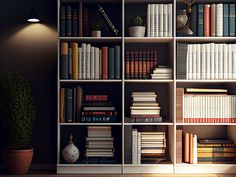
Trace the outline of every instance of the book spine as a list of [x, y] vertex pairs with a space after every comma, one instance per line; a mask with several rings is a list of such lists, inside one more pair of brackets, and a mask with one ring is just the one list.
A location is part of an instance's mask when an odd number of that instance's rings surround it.
[[[234, 37], [235, 35], [235, 31], [236, 25], [235, 27], [236, 21], [236, 7], [235, 7], [236, 5], [234, 4], [229, 4], [229, 19], [228, 17], [229, 21], [229, 36], [230, 36]], [[225, 29], [225, 26], [224, 27]]]
[[82, 9], [83, 13], [82, 11], [83, 17], [83, 26], [82, 24], [83, 28], [83, 35], [84, 37], [88, 37], [89, 35], [89, 30], [88, 23], [89, 19], [88, 10], [87, 8], [84, 8]]
[[79, 122], [80, 121], [81, 113], [81, 109], [82, 103], [83, 99], [82, 101], [83, 95], [83, 91], [81, 87], [79, 86], [77, 86], [76, 89], [76, 122]]
[[60, 88], [60, 121], [61, 123], [65, 123], [65, 88]]
[[196, 78], [197, 80], [201, 79], [201, 44], [196, 44]]
[[158, 29], [159, 33], [159, 36], [162, 37], [163, 37], [164, 24], [163, 20], [164, 22], [164, 6], [163, 8], [164, 5], [163, 4], [159, 4], [159, 31]]
[[159, 5], [157, 4], [153, 4], [154, 6], [154, 36], [157, 37], [159, 36], [158, 25], [159, 27], [159, 21], [158, 17], [159, 11]]
[[68, 71], [68, 79], [72, 79], [73, 77], [73, 63], [72, 52], [73, 54], [72, 47], [72, 43], [69, 43], [68, 46], [68, 68], [69, 66]]
[[198, 37], [203, 37], [204, 31], [204, 13], [203, 4], [199, 4], [197, 5], [198, 7], [197, 6], [198, 13], [197, 11], [198, 17]]
[[173, 29], [172, 20], [172, 4], [168, 4], [168, 37], [172, 37], [172, 27]]
[[91, 55], [90, 57], [91, 51], [90, 53], [91, 49], [91, 44], [87, 44], [86, 47], [86, 79], [91, 79], [91, 74], [90, 76], [91, 72], [90, 69], [91, 71]]
[[114, 69], [115, 71], [115, 65], [114, 67], [115, 63], [115, 55], [114, 57], [115, 53], [115, 49], [113, 48], [109, 48], [108, 56], [109, 54], [108, 61], [108, 66], [109, 64], [108, 70], [109, 74], [108, 72], [108, 79], [115, 79], [115, 74], [114, 76], [115, 72]]
[[139, 73], [139, 66], [138, 63], [139, 65], [138, 58], [138, 51], [134, 51], [134, 78], [137, 79], [138, 79]]
[[210, 58], [211, 56], [210, 63], [211, 61], [210, 69], [211, 67], [210, 72], [210, 76], [211, 74], [210, 78], [212, 79], [215, 79], [215, 69], [214, 71], [215, 65], [215, 45], [216, 44], [212, 43], [210, 45]]
[[73, 13], [72, 18], [72, 33], [74, 37], [77, 37], [78, 35], [78, 13], [77, 9], [72, 8], [74, 9], [72, 9], [72, 15]]
[[150, 37], [154, 37], [155, 35], [154, 31], [156, 30], [153, 28], [155, 28], [154, 25], [155, 27], [154, 20], [154, 4], [150, 4]]
[[138, 134], [137, 129], [133, 129], [132, 132], [132, 164], [137, 164], [138, 160], [137, 153], [137, 147], [138, 143], [137, 140], [138, 142], [137, 138]]
[[191, 132], [189, 135], [189, 161], [192, 165], [193, 163], [193, 135]]
[[91, 60], [90, 65], [90, 73], [91, 79], [95, 79], [95, 47], [91, 46], [90, 55]]
[[223, 36], [223, 4], [217, 4], [216, 7], [216, 36], [221, 37]]
[[229, 4], [223, 4], [223, 36], [229, 36]]
[[68, 68], [69, 70], [68, 61], [68, 43], [64, 42], [61, 43], [60, 56], [60, 78], [63, 79], [68, 79]]
[[190, 153], [190, 141], [189, 143], [190, 138], [189, 133], [184, 133], [184, 158], [183, 160], [185, 163], [189, 163], [190, 161], [190, 155], [189, 157]]
[[95, 60], [94, 64], [95, 68], [95, 78], [96, 80], [100, 79], [99, 74], [100, 70], [99, 72], [99, 62], [100, 64], [99, 59], [100, 61], [99, 52], [99, 48], [95, 47]]
[[150, 27], [150, 22], [151, 24], [150, 16], [150, 12], [151, 4], [147, 4], [147, 37], [151, 37], [150, 32], [151, 34], [150, 30], [151, 32]]
[[108, 79], [108, 47], [102, 47], [102, 74], [101, 72], [102, 76], [102, 79]]
[[83, 48], [79, 47], [78, 52], [78, 79], [82, 79], [82, 71], [81, 73], [82, 69], [82, 49]]
[[208, 4], [204, 4], [204, 37], [209, 37], [210, 35], [210, 5]]
[[214, 37], [216, 36], [216, 4], [211, 4], [211, 17], [210, 15], [211, 20], [210, 18], [211, 24], [211, 36]]
[[223, 79], [228, 79], [229, 78], [228, 75], [228, 45], [227, 44], [223, 44]]
[[65, 37], [66, 35], [66, 10], [65, 6], [61, 6], [60, 11], [60, 35], [61, 37]]
[[130, 52], [128, 51], [126, 51], [126, 53], [125, 57], [126, 55], [125, 60], [125, 78], [128, 79], [130, 78]]
[[142, 51], [139, 51], [138, 54], [138, 67], [139, 69], [138, 74], [139, 72], [138, 78], [141, 79], [143, 78], [143, 66], [142, 55]]
[[135, 60], [134, 55], [134, 51], [130, 51], [130, 58], [129, 56], [130, 60], [130, 79], [134, 79], [135, 77], [134, 78], [135, 66], [135, 62], [134, 58]]
[[67, 36], [70, 36], [68, 37], [72, 36], [72, 10], [71, 6], [67, 5], [66, 8], [66, 17], [67, 15], [66, 24], [66, 32]]
[[71, 88], [67, 88], [65, 89], [66, 93], [66, 105], [65, 116], [66, 122], [72, 122], [73, 118], [73, 97], [72, 99], [73, 95], [73, 90]]
[[165, 4], [163, 6], [163, 37], [167, 37], [168, 35], [168, 15], [167, 17], [168, 13], [168, 6], [169, 5]]
[[78, 80], [78, 43], [72, 43], [72, 68], [73, 66], [72, 73], [72, 79], [77, 80]]
[[120, 50], [120, 46], [116, 45], [115, 48], [115, 79], [121, 79], [121, 63]]
[[232, 44], [228, 44], [228, 79], [232, 79], [233, 78], [232, 75]]

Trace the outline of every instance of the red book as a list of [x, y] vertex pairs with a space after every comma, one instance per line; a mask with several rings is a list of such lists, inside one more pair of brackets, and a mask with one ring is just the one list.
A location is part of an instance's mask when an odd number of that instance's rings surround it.
[[135, 70], [135, 62], [134, 58], [135, 60], [134, 55], [134, 51], [131, 51], [130, 54], [130, 79], [134, 79], [135, 77], [134, 78]]
[[102, 79], [108, 79], [108, 47], [102, 47]]
[[125, 65], [125, 78], [128, 79], [130, 78], [130, 52], [128, 51], [126, 51]]
[[204, 7], [204, 37], [209, 37], [210, 35], [210, 24], [211, 26], [210, 19], [210, 5], [209, 4], [205, 4]]
[[189, 161], [192, 165], [193, 163], [193, 134], [191, 134], [193, 133], [189, 134]]
[[139, 73], [139, 60], [138, 51], [135, 51], [135, 56], [134, 63], [135, 61], [134, 65], [135, 69], [134, 67], [134, 78], [137, 79], [138, 79]]
[[190, 145], [189, 147], [190, 144], [189, 139], [190, 141], [189, 134], [190, 133], [184, 133], [184, 160], [182, 160], [186, 163], [189, 163], [190, 161], [190, 156], [189, 158], [190, 152], [189, 154], [190, 150]]

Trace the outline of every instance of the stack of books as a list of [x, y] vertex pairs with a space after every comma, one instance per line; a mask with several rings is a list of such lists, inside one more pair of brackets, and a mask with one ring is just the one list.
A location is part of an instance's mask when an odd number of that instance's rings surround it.
[[168, 79], [172, 79], [172, 68], [171, 68], [167, 66], [161, 66], [160, 64], [160, 66], [154, 69], [152, 74], [151, 75], [151, 79], [153, 80]]
[[187, 163], [196, 164], [198, 160], [197, 147], [197, 135], [190, 133], [184, 133], [183, 138], [183, 162]]
[[147, 7], [147, 37], [171, 37], [172, 35], [172, 4], [148, 4]]
[[131, 117], [130, 115], [131, 121], [131, 122], [136, 123], [153, 123], [162, 122], [162, 117], [160, 116], [160, 112], [161, 106], [160, 108], [159, 103], [156, 102], [156, 97], [158, 96], [154, 93], [156, 92], [132, 92], [132, 93], [131, 97], [133, 98], [133, 102], [131, 108], [130, 106], [131, 113]]
[[96, 158], [99, 163], [110, 163], [113, 159], [114, 161], [114, 150], [115, 152], [113, 141], [114, 143], [114, 137], [112, 137], [112, 127], [110, 126], [88, 126], [87, 129], [88, 136], [86, 138], [86, 147], [85, 154], [84, 156], [88, 159], [86, 160], [91, 160], [91, 164], [92, 162], [93, 161], [97, 161], [95, 160]]
[[132, 164], [137, 164], [154, 162], [158, 163], [160, 161], [165, 159], [166, 155], [166, 141], [165, 132], [138, 132], [138, 130], [137, 129], [133, 129], [132, 132]]
[[116, 122], [117, 112], [116, 113], [116, 108], [113, 106], [111, 101], [109, 101], [108, 96], [109, 95], [85, 95], [81, 113], [81, 122], [88, 122], [92, 123], [103, 122]]
[[177, 43], [177, 79], [182, 79], [197, 80], [201, 79], [206, 80], [210, 80], [236, 79], [236, 44], [225, 44], [223, 43], [219, 44], [211, 43], [201, 44], [197, 44]]
[[236, 144], [234, 144], [232, 140], [228, 139], [199, 139], [198, 147], [197, 148], [198, 162], [203, 163], [223, 163], [221, 164], [228, 163], [235, 163], [236, 155]]
[[91, 44], [82, 43], [80, 47], [79, 47], [78, 43], [74, 42], [70, 43], [66, 42], [61, 42], [60, 65], [60, 79], [72, 79], [76, 80], [81, 79], [88, 79], [86, 80], [95, 79], [95, 80], [102, 79], [121, 79], [121, 61], [120, 46], [117, 45], [113, 47], [109, 47], [105, 46], [100, 48], [92, 46]]
[[217, 37], [228, 36], [235, 36], [235, 24], [236, 18], [235, 16], [236, 12], [236, 8], [235, 4], [221, 3], [217, 4], [197, 4], [193, 6], [190, 21], [190, 27], [193, 31], [194, 32], [194, 36], [203, 37], [212, 37], [219, 36]]

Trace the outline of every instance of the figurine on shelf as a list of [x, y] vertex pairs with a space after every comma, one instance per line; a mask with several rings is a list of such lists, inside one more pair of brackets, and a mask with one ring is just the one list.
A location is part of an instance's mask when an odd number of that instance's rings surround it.
[[69, 139], [70, 137], [69, 144], [63, 149], [62, 154], [62, 155], [64, 159], [67, 163], [75, 163], [79, 158], [79, 154], [80, 156], [78, 148], [75, 146], [72, 140], [73, 138], [72, 134], [70, 134], [70, 135]]

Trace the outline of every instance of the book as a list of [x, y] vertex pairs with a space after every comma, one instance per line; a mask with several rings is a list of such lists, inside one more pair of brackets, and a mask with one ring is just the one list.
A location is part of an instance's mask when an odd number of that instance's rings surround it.
[[183, 147], [182, 142], [182, 136], [183, 132], [182, 129], [177, 129], [176, 132], [176, 163], [182, 163], [182, 157], [183, 159], [182, 150], [183, 150], [182, 147]]
[[102, 79], [108, 79], [108, 47], [102, 47], [102, 69], [101, 73], [102, 75]]
[[72, 7], [68, 5], [66, 7], [66, 36], [68, 36], [68, 37], [72, 36]]
[[77, 80], [78, 80], [78, 43], [72, 43], [72, 69], [73, 67], [72, 72], [72, 79]]
[[236, 25], [235, 27], [236, 21], [236, 5], [234, 4], [229, 4], [229, 8], [228, 15], [229, 19], [228, 17], [229, 24], [228, 29], [229, 27], [229, 36], [230, 36], [234, 37], [235, 35], [235, 31]]
[[79, 122], [81, 114], [81, 110], [83, 98], [83, 91], [81, 87], [79, 86], [77, 86], [76, 89], [76, 122]]
[[60, 11], [60, 35], [61, 37], [65, 37], [66, 35], [66, 7], [65, 6], [61, 6]]
[[204, 37], [209, 37], [210, 35], [210, 4], [204, 4], [204, 13], [203, 11], [204, 17], [204, 21], [203, 19], [204, 23]]
[[65, 89], [65, 93], [66, 99], [65, 97], [66, 102], [65, 117], [66, 122], [72, 122], [73, 120], [73, 89], [71, 88], [67, 88]]
[[216, 35], [216, 4], [211, 4], [211, 10], [210, 8], [211, 11], [211, 15], [210, 16], [211, 20], [210, 18], [211, 24], [211, 28], [210, 26], [211, 32], [211, 37], [215, 37]]
[[189, 139], [190, 135], [189, 133], [184, 133], [184, 151], [183, 149], [184, 157], [183, 162], [189, 163], [190, 161], [190, 141], [189, 143], [190, 137]]
[[72, 36], [77, 37], [79, 33], [78, 32], [78, 10], [74, 8], [72, 10]]
[[60, 78], [63, 79], [68, 79], [69, 71], [69, 67], [68, 52], [68, 43], [64, 42], [61, 43], [60, 56]]
[[121, 53], [120, 48], [120, 46], [116, 45], [115, 48], [115, 79], [121, 79], [121, 56], [120, 51]]
[[65, 88], [60, 88], [60, 121], [61, 123], [65, 123]]
[[229, 21], [229, 4], [223, 4], [223, 36], [229, 36], [229, 24], [230, 26]]
[[83, 17], [83, 26], [82, 24], [83, 28], [83, 37], [88, 37], [89, 35], [89, 24], [88, 20], [89, 22], [88, 8], [83, 8], [83, 13], [82, 11]]
[[223, 35], [223, 14], [222, 16], [223, 12], [223, 5], [221, 2], [220, 4], [216, 4], [216, 36], [218, 37], [222, 37]]
[[184, 89], [185, 93], [209, 93], [207, 94], [212, 93], [226, 93], [229, 91], [226, 89], [215, 89], [201, 88], [186, 88]]
[[203, 4], [197, 4], [197, 10], [198, 18], [197, 16], [198, 21], [197, 26], [198, 26], [198, 30], [196, 31], [198, 31], [198, 35], [196, 36], [201, 37], [205, 36], [204, 35], [204, 8]]
[[115, 79], [115, 50], [116, 49], [112, 48], [107, 49], [109, 50], [108, 55], [108, 79]]

